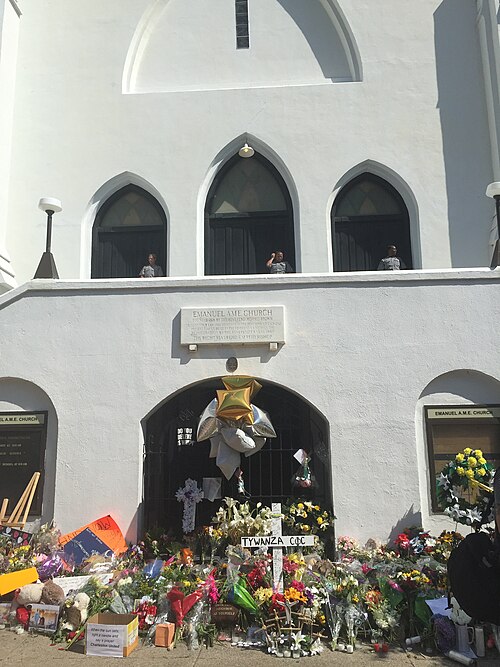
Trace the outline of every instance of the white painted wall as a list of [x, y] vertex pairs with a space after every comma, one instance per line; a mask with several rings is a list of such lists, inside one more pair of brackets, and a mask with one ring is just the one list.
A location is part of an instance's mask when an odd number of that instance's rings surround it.
[[[436, 531], [453, 525], [446, 517], [429, 517], [429, 486], [421, 410], [426, 401], [499, 403], [500, 343], [498, 329], [500, 271], [478, 270], [461, 271], [381, 273], [226, 278], [93, 281], [34, 281], [0, 298], [0, 326], [2, 341], [0, 376], [26, 378], [43, 389], [57, 413], [58, 427], [54, 518], [65, 532], [109, 511], [131, 539], [135, 537], [142, 490], [142, 419], [167, 397], [193, 383], [225, 374], [226, 358], [237, 356], [240, 373], [279, 383], [314, 405], [329, 423], [334, 503], [338, 534], [385, 539], [394, 531], [416, 522]], [[286, 343], [276, 354], [261, 346], [214, 346], [191, 354], [179, 345], [179, 312], [181, 307], [285, 305], [286, 311]], [[435, 379], [460, 370], [454, 381], [442, 382]], [[32, 401], [28, 409], [42, 408]], [[470, 384], [466, 371], [474, 371]], [[6, 404], [0, 393], [0, 408]]]
[[6, 246], [6, 239], [8, 223], [8, 203], [11, 162], [12, 127], [14, 107], [17, 55], [20, 12], [16, 0], [0, 0], [0, 95], [1, 99], [0, 110], [0, 294], [16, 285], [14, 267], [11, 263], [10, 255]]
[[[20, 284], [33, 275], [44, 247], [45, 217], [36, 207], [40, 196], [56, 196], [63, 201], [64, 210], [54, 218], [53, 251], [62, 278], [89, 277], [91, 229], [98, 191], [105, 196], [120, 174], [132, 173], [161, 195], [169, 214], [169, 271], [172, 276], [203, 275], [203, 195], [219, 163], [234, 153], [234, 140], [247, 134], [256, 138], [266, 155], [285, 168], [296, 197], [298, 269], [305, 272], [331, 271], [330, 210], [335, 191], [345, 174], [370, 160], [405, 186], [404, 196], [415, 204], [411, 210], [416, 267], [485, 266], [489, 264], [488, 236], [494, 207], [483, 194], [493, 175], [475, 2], [464, 0], [421, 0], [401, 6], [400, 0], [310, 0], [307, 15], [298, 0], [253, 0], [250, 6], [251, 51], [230, 52], [235, 30], [232, 0], [211, 0], [209, 16], [206, 0], [85, 0], [25, 0], [22, 4], [9, 200], [7, 242]], [[342, 39], [351, 60], [359, 53], [358, 67], [349, 66], [359, 81], [332, 84], [324, 74], [344, 78], [347, 57], [339, 51]], [[335, 11], [346, 20], [339, 29], [321, 18]]]

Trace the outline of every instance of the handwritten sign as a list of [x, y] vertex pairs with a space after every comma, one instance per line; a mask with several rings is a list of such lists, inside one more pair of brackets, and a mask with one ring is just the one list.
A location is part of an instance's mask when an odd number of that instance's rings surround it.
[[241, 537], [241, 546], [248, 548], [255, 548], [270, 547], [274, 548], [314, 546], [314, 536], [311, 535], [307, 536], [303, 535], [297, 536], [277, 536], [273, 535], [269, 536]]
[[96, 656], [121, 657], [127, 657], [138, 644], [138, 619], [137, 615], [102, 613], [91, 617], [88, 621], [86, 629], [86, 654]]
[[256, 548], [269, 547], [273, 549], [273, 589], [278, 592], [283, 592], [283, 579], [282, 575], [283, 567], [283, 553], [282, 549], [286, 547], [302, 547], [314, 545], [314, 536], [282, 536], [281, 507], [281, 503], [272, 503], [271, 508], [272, 513], [271, 518], [271, 523], [272, 535], [268, 536], [263, 536], [241, 537], [241, 546], [248, 548]]

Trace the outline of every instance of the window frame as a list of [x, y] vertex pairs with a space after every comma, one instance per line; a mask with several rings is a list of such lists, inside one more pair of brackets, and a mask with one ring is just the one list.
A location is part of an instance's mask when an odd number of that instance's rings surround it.
[[[471, 416], [455, 418], [445, 417], [429, 418], [429, 410], [444, 410], [495, 409], [500, 410], [500, 404], [430, 404], [424, 406], [424, 412], [426, 443], [426, 447], [428, 466], [428, 480], [430, 484], [430, 493], [431, 503], [430, 508], [431, 514], [444, 514], [443, 510], [439, 507], [437, 500], [436, 483], [436, 479], [440, 472], [436, 470], [436, 456], [434, 452], [433, 431], [433, 425], [452, 424], [462, 424], [467, 423], [467, 425], [491, 424], [493, 423], [500, 424], [500, 416], [488, 418]], [[457, 449], [455, 452], [450, 452], [450, 457], [443, 460], [443, 467], [461, 450]], [[497, 459], [492, 460], [500, 460], [500, 441], [499, 439]], [[488, 451], [484, 454], [490, 454]]]

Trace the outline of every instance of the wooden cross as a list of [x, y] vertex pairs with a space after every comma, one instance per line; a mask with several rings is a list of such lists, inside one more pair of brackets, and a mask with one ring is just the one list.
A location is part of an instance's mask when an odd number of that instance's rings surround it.
[[[35, 472], [32, 477], [21, 496], [10, 517], [7, 520], [7, 510], [9, 499], [5, 498], [2, 503], [0, 510], [0, 525], [7, 527], [23, 529], [26, 523], [33, 500], [40, 476], [40, 472]], [[23, 511], [24, 510], [23, 518], [19, 520]]]
[[266, 546], [273, 548], [273, 589], [278, 592], [283, 593], [283, 579], [282, 575], [283, 567], [283, 548], [288, 547], [301, 547], [314, 545], [314, 536], [282, 536], [281, 507], [281, 503], [272, 503], [271, 526], [272, 532], [271, 536], [263, 536], [241, 537], [241, 546], [248, 548], [260, 548]]

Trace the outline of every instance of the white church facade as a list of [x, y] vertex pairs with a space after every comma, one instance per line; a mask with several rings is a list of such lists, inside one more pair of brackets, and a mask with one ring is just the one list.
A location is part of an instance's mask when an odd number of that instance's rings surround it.
[[[500, 464], [500, 268], [490, 268], [497, 227], [494, 201], [484, 194], [489, 183], [500, 181], [500, 50], [497, 0], [379, 0], [86, 0], [0, 0], [0, 498], [17, 493], [22, 475], [39, 468], [43, 472], [32, 520], [55, 520], [65, 532], [110, 512], [131, 541], [150, 525], [177, 523], [182, 512], [174, 493], [185, 480], [221, 477], [223, 493], [233, 493], [234, 480], [225, 480], [209, 455], [210, 444], [194, 441], [199, 417], [229, 372], [255, 377], [263, 387], [253, 402], [268, 412], [278, 436], [241, 464], [248, 492], [266, 502], [286, 500], [297, 463], [292, 456], [301, 447], [310, 453], [317, 500], [334, 508], [337, 534], [386, 539], [406, 526], [418, 524], [435, 533], [454, 525], [436, 506], [434, 484], [439, 467], [467, 444], [482, 448], [494, 464]], [[59, 277], [33, 279], [46, 241], [47, 215], [36, 208], [41, 197], [57, 197], [63, 204], [52, 216], [51, 248]], [[403, 271], [377, 271], [388, 245], [396, 245]], [[268, 271], [266, 263], [280, 249], [293, 271], [279, 276]], [[144, 279], [138, 275], [152, 252], [163, 276]], [[215, 514], [216, 505], [205, 499], [199, 506], [200, 522]]]

